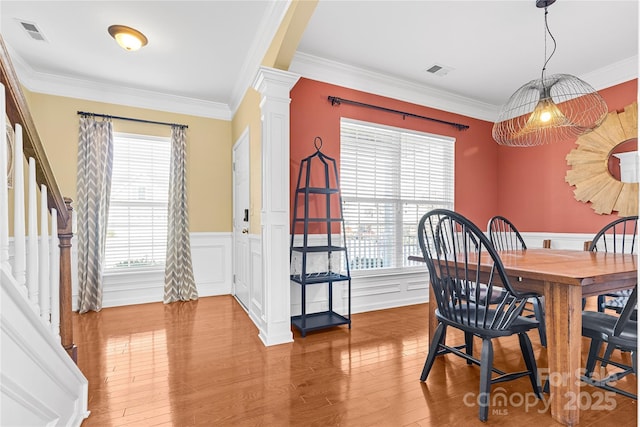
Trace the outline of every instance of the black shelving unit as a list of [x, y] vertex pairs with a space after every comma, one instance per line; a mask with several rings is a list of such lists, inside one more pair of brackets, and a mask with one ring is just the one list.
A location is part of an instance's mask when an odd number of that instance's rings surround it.
[[[294, 211], [291, 228], [290, 262], [292, 270], [290, 280], [300, 285], [301, 291], [301, 315], [292, 316], [292, 325], [298, 329], [303, 337], [309, 331], [345, 325], [351, 328], [351, 281], [345, 237], [345, 227], [344, 223], [338, 173], [336, 160], [321, 153], [322, 141], [320, 137], [316, 137], [314, 143], [317, 152], [301, 161], [294, 199]], [[325, 286], [327, 294], [327, 309], [319, 312], [307, 313], [307, 286]], [[334, 305], [334, 283], [346, 285], [346, 298], [339, 311]], [[324, 211], [324, 216], [310, 217], [310, 205], [317, 206], [317, 210]], [[309, 243], [310, 232], [314, 232], [312, 239], [324, 237], [325, 241], [320, 245]], [[315, 257], [316, 264], [310, 263], [310, 257]], [[299, 269], [293, 262], [299, 260]], [[294, 256], [301, 259], [294, 260]]]

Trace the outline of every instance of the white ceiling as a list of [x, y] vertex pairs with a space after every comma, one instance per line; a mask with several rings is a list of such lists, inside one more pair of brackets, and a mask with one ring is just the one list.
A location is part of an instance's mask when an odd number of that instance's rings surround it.
[[[0, 29], [22, 83], [31, 91], [228, 119], [255, 78], [259, 64], [286, 10], [287, 1], [4, 1], [0, 2]], [[368, 1], [320, 0], [302, 39], [290, 70], [307, 77], [493, 121], [498, 109], [519, 86], [539, 77], [545, 55], [544, 10], [535, 7], [535, 0], [487, 1]], [[574, 74], [600, 90], [638, 76], [638, 0], [559, 0], [549, 8], [549, 26], [557, 42], [557, 50], [546, 72]], [[111, 24], [129, 25], [144, 32], [150, 43], [137, 52], [124, 52], [106, 32]], [[32, 40], [19, 24], [20, 20], [35, 24], [47, 40], [43, 42]], [[435, 64], [451, 68], [446, 76], [429, 75], [425, 70]], [[548, 39], [549, 52], [554, 44]]]

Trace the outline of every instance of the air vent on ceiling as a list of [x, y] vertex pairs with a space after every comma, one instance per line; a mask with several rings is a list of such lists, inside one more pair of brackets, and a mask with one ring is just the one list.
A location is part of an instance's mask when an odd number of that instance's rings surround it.
[[444, 76], [454, 69], [453, 68], [438, 64], [434, 64], [425, 70], [430, 74], [431, 74], [439, 76]]
[[24, 21], [21, 20], [20, 23], [22, 27], [31, 38], [38, 41], [46, 41], [46, 39], [43, 34], [36, 25], [36, 24], [30, 22]]

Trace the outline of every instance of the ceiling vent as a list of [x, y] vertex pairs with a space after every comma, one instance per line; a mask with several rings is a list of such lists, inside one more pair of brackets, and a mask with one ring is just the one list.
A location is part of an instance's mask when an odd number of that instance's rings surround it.
[[426, 69], [427, 73], [439, 76], [444, 76], [448, 74], [449, 72], [453, 70], [453, 68], [438, 64], [435, 64]]
[[20, 24], [22, 27], [31, 38], [38, 41], [46, 41], [46, 40], [43, 34], [35, 24], [33, 23], [28, 22], [24, 21], [20, 21]]

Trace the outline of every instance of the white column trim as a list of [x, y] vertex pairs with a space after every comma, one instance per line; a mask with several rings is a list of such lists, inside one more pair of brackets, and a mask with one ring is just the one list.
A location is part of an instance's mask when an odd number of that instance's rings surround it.
[[289, 180], [290, 104], [290, 91], [300, 76], [289, 72], [264, 67], [260, 67], [253, 86], [261, 95], [260, 103], [262, 128], [261, 137], [262, 179], [262, 209], [261, 213], [262, 265], [263, 309], [259, 336], [266, 346], [292, 342], [291, 321], [289, 266], [289, 195], [290, 191]]

